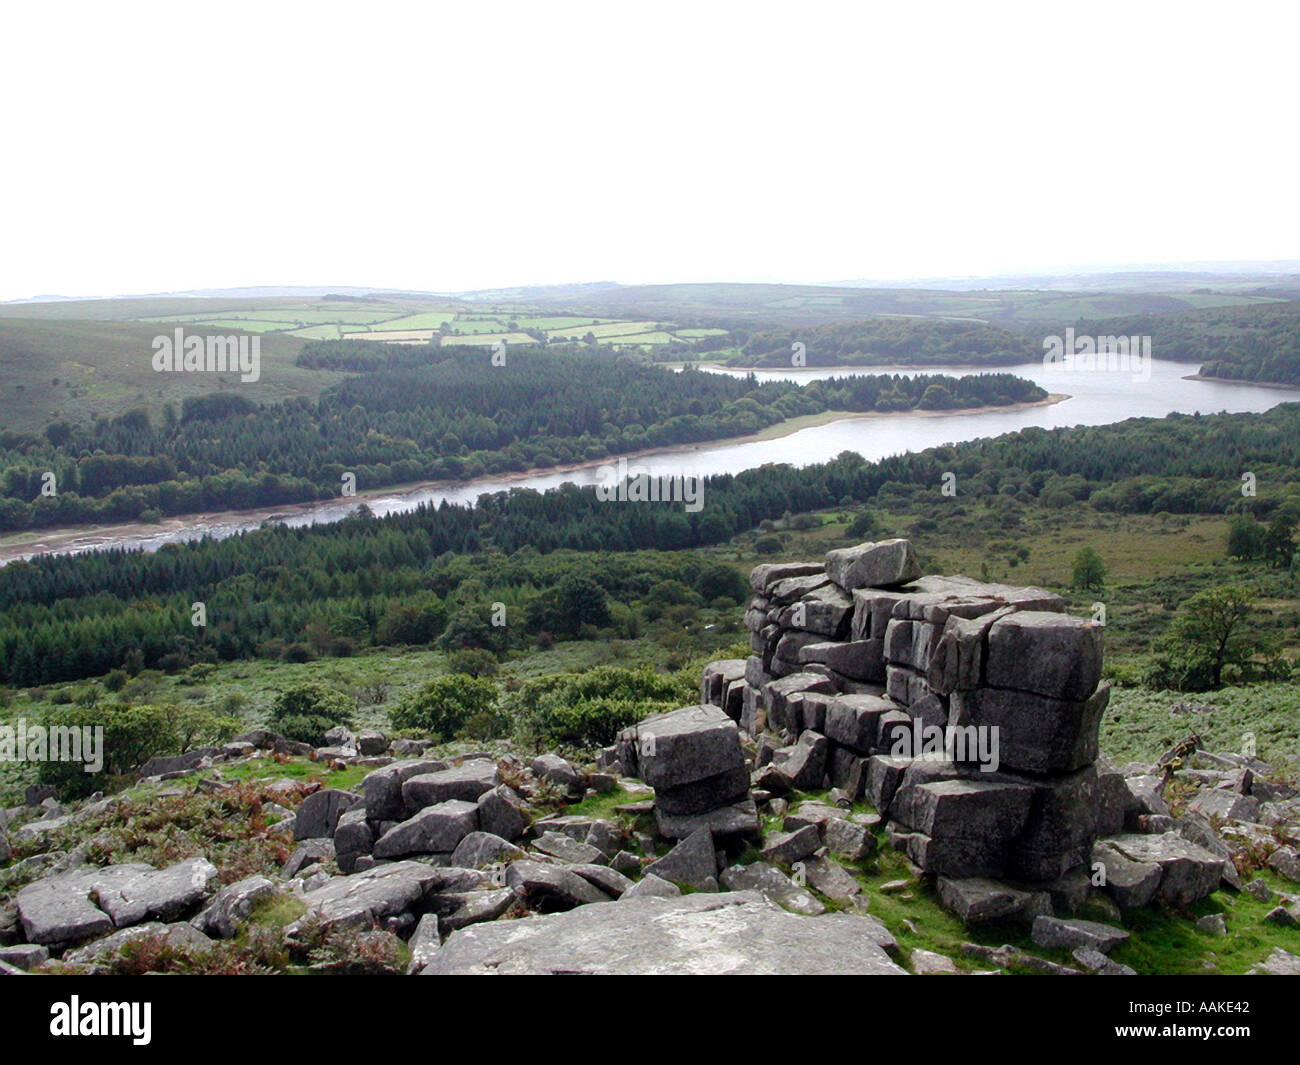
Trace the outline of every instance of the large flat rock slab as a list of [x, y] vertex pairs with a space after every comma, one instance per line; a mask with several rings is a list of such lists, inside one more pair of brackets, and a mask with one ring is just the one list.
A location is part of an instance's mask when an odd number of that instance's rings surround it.
[[84, 940], [112, 931], [115, 927], [110, 917], [89, 899], [96, 871], [78, 870], [37, 881], [20, 890], [16, 899], [18, 915], [22, 930], [27, 941], [34, 944], [54, 944]]
[[36, 944], [75, 942], [148, 920], [176, 921], [202, 901], [208, 884], [217, 874], [217, 869], [203, 858], [193, 858], [160, 870], [144, 864], [128, 864], [103, 867], [83, 867], [29, 884], [18, 893], [16, 900], [19, 919], [27, 939]]
[[878, 945], [878, 933], [869, 922], [844, 914], [804, 917], [787, 913], [755, 892], [744, 891], [719, 895], [697, 894], [675, 898], [629, 897], [615, 905], [582, 906], [568, 913], [477, 925], [452, 934], [424, 975], [513, 974], [680, 974], [907, 975]]

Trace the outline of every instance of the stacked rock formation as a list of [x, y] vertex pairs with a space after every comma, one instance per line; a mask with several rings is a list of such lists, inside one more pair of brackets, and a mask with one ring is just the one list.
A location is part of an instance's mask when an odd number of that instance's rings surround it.
[[[768, 794], [836, 787], [850, 800], [865, 799], [887, 818], [891, 842], [925, 872], [944, 878], [953, 909], [963, 908], [953, 880], [995, 877], [1044, 888], [1094, 874], [1096, 837], [1120, 832], [1141, 808], [1123, 775], [1098, 757], [1098, 734], [1110, 687], [1101, 683], [1102, 625], [1066, 614], [1061, 598], [1040, 588], [1006, 586], [955, 576], [922, 576], [910, 542], [892, 540], [829, 552], [825, 562], [759, 565], [750, 576], [755, 595], [745, 615], [753, 656], [710, 664], [702, 680], [702, 700], [715, 706], [758, 742], [755, 787]], [[1215, 855], [1190, 855], [1205, 867], [1206, 893], [1217, 885], [1221, 863]], [[1186, 840], [1169, 846], [1188, 858]]]
[[701, 828], [708, 828], [715, 836], [757, 835], [759, 826], [755, 804], [749, 794], [750, 773], [735, 722], [715, 705], [699, 705], [648, 718], [620, 734], [616, 752], [622, 772], [639, 778], [655, 789], [654, 808], [658, 829], [663, 836], [676, 839], [687, 838]]

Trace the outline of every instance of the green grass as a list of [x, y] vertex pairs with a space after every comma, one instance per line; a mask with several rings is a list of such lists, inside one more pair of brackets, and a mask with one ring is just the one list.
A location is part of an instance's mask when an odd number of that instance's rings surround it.
[[311, 340], [327, 340], [340, 339], [343, 334], [340, 326], [333, 324], [323, 324], [292, 330], [289, 335]]
[[584, 336], [589, 332], [599, 339], [624, 336], [652, 331], [658, 323], [654, 321], [614, 321], [600, 324], [575, 327], [560, 327], [547, 330], [550, 335], [561, 333], [566, 336], [573, 335]]
[[593, 796], [573, 805], [565, 807], [561, 812], [565, 815], [579, 816], [588, 818], [617, 821], [621, 820], [630, 825], [641, 818], [632, 815], [619, 813], [614, 808], [618, 806], [642, 800], [648, 797], [648, 794], [634, 794], [621, 786], [610, 792]]
[[[341, 770], [332, 770], [320, 763], [303, 758], [293, 757], [283, 764], [271, 758], [256, 759], [234, 766], [221, 768], [221, 779], [232, 781], [272, 781], [278, 779], [288, 779], [320, 782], [322, 786], [342, 790], [352, 790], [374, 769], [362, 766], [350, 766]], [[198, 777], [211, 777], [213, 773], [200, 773]]]
[[654, 346], [668, 344], [678, 339], [671, 333], [664, 331], [654, 331], [607, 338], [610, 343], [620, 346], [640, 346], [645, 345]]
[[[456, 311], [430, 311], [398, 317], [383, 319], [369, 318], [372, 328], [386, 330], [426, 329], [437, 329], [444, 323], [453, 321], [457, 317]], [[362, 319], [348, 319], [352, 321], [362, 321]]]

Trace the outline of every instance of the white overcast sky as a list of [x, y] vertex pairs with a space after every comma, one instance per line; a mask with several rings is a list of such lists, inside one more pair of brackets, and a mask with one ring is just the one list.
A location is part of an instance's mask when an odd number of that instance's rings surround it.
[[814, 281], [1004, 273], [1077, 264], [1300, 258], [1296, 65], [1300, 7], [1293, 3], [708, 3], [280, 3], [8, 4], [3, 16], [0, 300], [42, 294], [95, 295], [251, 285], [362, 285], [441, 290], [580, 281]]

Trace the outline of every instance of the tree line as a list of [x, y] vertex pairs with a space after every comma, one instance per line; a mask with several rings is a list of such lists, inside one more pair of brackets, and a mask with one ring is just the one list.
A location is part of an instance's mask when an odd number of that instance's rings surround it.
[[768, 329], [751, 332], [731, 361], [733, 365], [789, 366], [793, 344], [803, 344], [808, 366], [819, 366], [929, 363], [939, 365], [981, 364], [1004, 365], [1040, 360], [1042, 347], [1020, 333], [1002, 327], [980, 322], [880, 317], [857, 321], [828, 323], [806, 327]]

